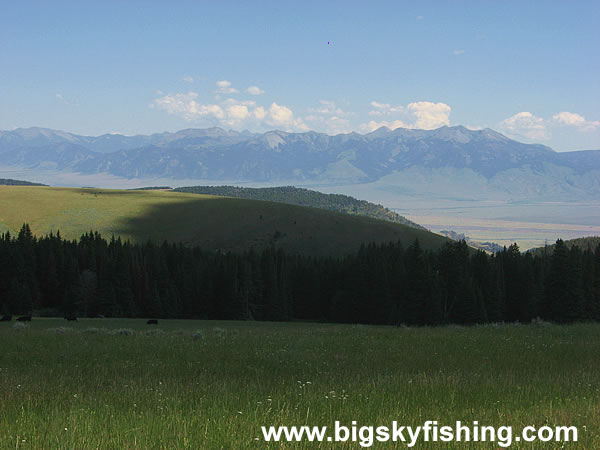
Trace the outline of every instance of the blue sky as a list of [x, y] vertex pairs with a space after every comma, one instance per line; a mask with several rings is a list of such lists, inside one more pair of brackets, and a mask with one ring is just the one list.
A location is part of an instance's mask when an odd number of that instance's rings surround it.
[[379, 126], [419, 128], [436, 128], [445, 124], [493, 128], [519, 140], [546, 144], [560, 151], [600, 147], [600, 1], [493, 2], [477, 1], [413, 2], [133, 2], [4, 2], [0, 3], [0, 129], [39, 126], [92, 135], [105, 133], [144, 134], [193, 127], [219, 126], [236, 129], [341, 132], [366, 132]]

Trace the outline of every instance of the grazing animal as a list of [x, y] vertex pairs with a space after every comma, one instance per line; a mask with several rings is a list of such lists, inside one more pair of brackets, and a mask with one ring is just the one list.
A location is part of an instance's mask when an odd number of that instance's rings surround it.
[[32, 320], [32, 316], [30, 315], [26, 316], [21, 316], [16, 319], [17, 321], [24, 322], [30, 322]]
[[0, 319], [1, 322], [5, 322], [12, 321], [12, 315], [3, 315]]
[[147, 321], [147, 324], [150, 325], [158, 325], [158, 320], [154, 319], [151, 319]]
[[65, 315], [65, 320], [70, 321], [77, 321], [77, 317], [74, 315], [67, 315], [66, 317]]

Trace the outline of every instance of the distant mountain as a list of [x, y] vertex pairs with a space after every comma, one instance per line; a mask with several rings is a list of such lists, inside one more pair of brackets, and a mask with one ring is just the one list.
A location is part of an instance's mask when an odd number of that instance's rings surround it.
[[27, 181], [10, 179], [6, 179], [0, 178], [0, 186], [46, 186], [46, 185], [39, 183], [31, 182]]
[[429, 130], [397, 129], [393, 131], [383, 127], [368, 134], [349, 133], [332, 136], [315, 132], [295, 133], [272, 131], [260, 134], [222, 130], [218, 128], [184, 130], [174, 133], [163, 133], [146, 136], [105, 135], [97, 137], [80, 136], [64, 132], [37, 128], [0, 132], [0, 165], [75, 172], [83, 174], [103, 173], [126, 178], [190, 179], [235, 182], [279, 182], [289, 184], [348, 184], [380, 181], [387, 186], [401, 186], [406, 191], [428, 189], [450, 196], [479, 196], [487, 198], [597, 198], [600, 194], [600, 150], [558, 153], [543, 145], [520, 143], [490, 129], [473, 131], [461, 126]]
[[[177, 192], [222, 196], [258, 200], [304, 206], [368, 217], [409, 226], [417, 229], [426, 230], [425, 228], [382, 206], [341, 194], [325, 194], [317, 191], [289, 186], [262, 188], [250, 188], [230, 186], [193, 186], [173, 189]], [[142, 190], [151, 188], [138, 188]]]

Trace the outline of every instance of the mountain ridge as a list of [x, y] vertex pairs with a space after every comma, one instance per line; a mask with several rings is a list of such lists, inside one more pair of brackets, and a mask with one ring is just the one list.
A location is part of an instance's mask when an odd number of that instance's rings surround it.
[[95, 137], [77, 135], [61, 131], [39, 128], [31, 128], [0, 132], [0, 164], [38, 170], [49, 169], [84, 174], [107, 174], [127, 179], [142, 178], [190, 179], [232, 182], [259, 182], [341, 184], [369, 183], [389, 177], [395, 178], [394, 183], [415, 183], [411, 178], [424, 179], [432, 175], [446, 179], [445, 186], [439, 186], [437, 190], [453, 193], [458, 178], [472, 179], [473, 184], [484, 183], [490, 190], [512, 198], [527, 196], [542, 196], [547, 190], [550, 195], [594, 197], [600, 194], [600, 150], [585, 150], [559, 153], [544, 145], [521, 143], [491, 129], [471, 130], [463, 126], [443, 127], [432, 130], [380, 128], [366, 134], [352, 133], [332, 135], [311, 131], [300, 133], [273, 130], [262, 133], [241, 132], [214, 127], [205, 129], [191, 128], [177, 131], [133, 136], [106, 134]]

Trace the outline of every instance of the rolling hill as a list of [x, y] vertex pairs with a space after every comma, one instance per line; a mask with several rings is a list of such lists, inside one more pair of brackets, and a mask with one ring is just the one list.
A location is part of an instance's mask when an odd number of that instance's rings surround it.
[[33, 232], [38, 235], [60, 231], [63, 237], [74, 240], [92, 229], [107, 237], [114, 235], [137, 242], [143, 242], [149, 239], [159, 243], [165, 240], [222, 251], [241, 251], [251, 247], [260, 248], [273, 245], [294, 253], [319, 256], [339, 256], [356, 251], [361, 243], [400, 241], [408, 245], [418, 238], [423, 248], [434, 249], [447, 242], [446, 238], [429, 232], [394, 223], [319, 209], [272, 202], [153, 190], [117, 190], [16, 186], [0, 186], [0, 231], [17, 232], [23, 223], [28, 222]]
[[191, 186], [173, 189], [177, 192], [181, 192], [260, 200], [318, 208], [355, 215], [370, 217], [381, 220], [397, 223], [424, 230], [425, 228], [382, 206], [341, 194], [327, 194], [312, 190], [288, 186], [261, 188], [253, 188], [230, 186]]

